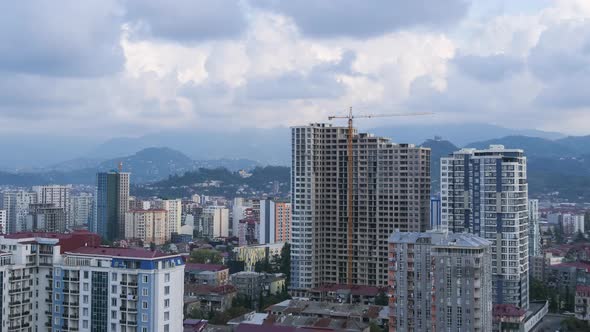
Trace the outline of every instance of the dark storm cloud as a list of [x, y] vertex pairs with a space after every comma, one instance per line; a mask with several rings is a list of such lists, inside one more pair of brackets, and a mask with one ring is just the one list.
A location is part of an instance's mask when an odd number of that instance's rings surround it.
[[53, 76], [69, 76], [78, 77], [107, 75], [123, 70], [124, 56], [120, 44], [121, 24], [120, 9], [114, 1], [106, 0], [90, 0], [86, 1], [70, 0], [59, 1], [59, 4], [50, 0], [41, 0], [37, 1], [0, 1], [0, 72], [35, 74]]
[[433, 27], [445, 26], [455, 23], [466, 15], [471, 1], [463, 0], [326, 0], [259, 0], [251, 2], [255, 5], [292, 17], [303, 33], [311, 36], [324, 38], [348, 36], [360, 38], [376, 36], [400, 29], [418, 26]]
[[130, 22], [135, 37], [142, 38], [154, 38], [185, 42], [197, 42], [206, 40], [221, 39], [237, 37], [244, 31], [247, 25], [244, 11], [238, 0], [176, 0], [172, 1], [152, 0], [126, 0], [126, 16]]
[[507, 78], [516, 73], [520, 72], [524, 67], [524, 61], [521, 59], [504, 55], [477, 56], [473, 55], [459, 55], [452, 60], [453, 63], [459, 70], [467, 75], [480, 81], [499, 81]]

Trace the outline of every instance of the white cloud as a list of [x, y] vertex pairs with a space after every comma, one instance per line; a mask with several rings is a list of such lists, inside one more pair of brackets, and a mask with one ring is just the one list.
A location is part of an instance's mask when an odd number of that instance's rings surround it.
[[[43, 1], [45, 12], [35, 21], [27, 6], [13, 7], [24, 13], [24, 20], [7, 20], [8, 4], [0, 15], [4, 43], [0, 57], [0, 123], [21, 132], [51, 130], [52, 125], [66, 126], [71, 134], [122, 136], [179, 128], [277, 127], [326, 120], [328, 114], [343, 112], [351, 105], [361, 112], [387, 112], [421, 110], [437, 111], [438, 115], [421, 121], [446, 122], [488, 121], [511, 127], [533, 127], [581, 134], [587, 132], [582, 123], [554, 115], [579, 116], [590, 109], [585, 71], [590, 64], [590, 2], [583, 0], [556, 1], [542, 9], [512, 11], [484, 17], [466, 16], [456, 7], [443, 22], [425, 14], [408, 21], [372, 26], [363, 11], [371, 9], [342, 5], [311, 17], [298, 7], [280, 8], [274, 3], [259, 7], [248, 1], [226, 1], [228, 10], [204, 0], [179, 2], [161, 7], [164, 2], [131, 0], [92, 2], [86, 6], [70, 1], [62, 9]], [[318, 19], [335, 10], [341, 17], [319, 23]], [[347, 15], [363, 18], [363, 22], [341, 21]], [[81, 8], [80, 14], [70, 22], [65, 19]], [[43, 124], [27, 120], [31, 118], [48, 119]], [[208, 9], [200, 12], [193, 7], [198, 4]], [[9, 32], [13, 24], [20, 35]]]

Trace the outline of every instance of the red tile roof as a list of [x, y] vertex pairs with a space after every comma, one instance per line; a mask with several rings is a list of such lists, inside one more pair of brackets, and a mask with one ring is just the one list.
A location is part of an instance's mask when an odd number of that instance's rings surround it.
[[221, 271], [229, 268], [223, 265], [213, 264], [189, 263], [186, 263], [185, 266], [185, 271], [214, 271], [212, 272]]
[[200, 285], [185, 283], [185, 293], [205, 294], [209, 294], [214, 293], [223, 295], [233, 293], [238, 291], [233, 285], [223, 285], [219, 286], [207, 285]]
[[179, 256], [177, 255], [172, 255], [158, 251], [153, 251], [145, 249], [127, 248], [103, 247], [81, 247], [66, 253], [71, 254], [76, 254], [98, 256], [120, 257], [141, 258], [148, 258], [146, 259], [172, 256]]
[[590, 297], [590, 286], [588, 286], [580, 285], [576, 287], [576, 296], [586, 297]]
[[584, 262], [565, 262], [567, 263], [562, 263], [550, 266], [553, 268], [558, 267], [556, 268], [563, 267], [573, 267], [581, 269], [583, 269], [587, 272], [590, 273], [590, 263]]
[[493, 316], [496, 317], [521, 317], [525, 315], [527, 310], [521, 309], [512, 304], [495, 304], [493, 307]]
[[[4, 235], [5, 238], [10, 239], [44, 238], [47, 239], [57, 239], [62, 254], [67, 251], [70, 251], [77, 248], [87, 246], [96, 246], [100, 245], [101, 240], [99, 235], [85, 230], [77, 230], [70, 233], [39, 232], [21, 232]], [[29, 243], [36, 243], [33, 241], [29, 241]]]

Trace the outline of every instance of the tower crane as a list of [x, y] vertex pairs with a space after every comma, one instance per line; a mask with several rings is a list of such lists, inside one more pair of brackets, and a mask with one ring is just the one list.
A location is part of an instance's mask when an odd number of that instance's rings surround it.
[[348, 125], [347, 150], [348, 153], [347, 172], [348, 185], [347, 188], [347, 213], [348, 217], [347, 234], [347, 251], [348, 255], [347, 274], [347, 282], [349, 286], [352, 286], [352, 277], [353, 241], [352, 243], [353, 233], [353, 155], [353, 120], [359, 118], [397, 117], [408, 116], [417, 116], [430, 115], [434, 113], [428, 112], [400, 113], [353, 115], [352, 107], [350, 107], [348, 115], [333, 115], [328, 117], [328, 120], [341, 119], [348, 119]]

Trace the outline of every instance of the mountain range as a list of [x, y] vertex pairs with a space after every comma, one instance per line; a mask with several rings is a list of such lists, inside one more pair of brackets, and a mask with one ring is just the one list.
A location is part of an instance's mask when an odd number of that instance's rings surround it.
[[[65, 167], [69, 170], [95, 167], [98, 162], [132, 155], [141, 150], [153, 147], [166, 147], [179, 151], [194, 160], [243, 159], [253, 160], [263, 165], [290, 165], [290, 128], [226, 130], [222, 128], [166, 131], [135, 137], [116, 137], [107, 140], [89, 137], [73, 137], [50, 135], [21, 135], [17, 137], [0, 133], [0, 171], [37, 172], [55, 168], [61, 170]], [[357, 121], [358, 130], [392, 138], [393, 143], [419, 143], [438, 136], [450, 141], [459, 146], [464, 146], [471, 143], [509, 136], [523, 136], [536, 137], [554, 140], [564, 138], [564, 134], [537, 130], [511, 129], [489, 124], [441, 124], [437, 125], [419, 124], [378, 126], [372, 128], [364, 125], [372, 122]], [[345, 122], [335, 122], [334, 125], [345, 125]], [[571, 139], [571, 145], [577, 144], [576, 139]]]
[[[0, 185], [18, 185], [27, 186], [36, 184], [53, 183], [95, 184], [96, 171], [106, 171], [117, 168], [119, 162], [123, 163], [123, 169], [132, 173], [133, 184], [157, 183], [170, 177], [204, 169], [226, 168], [230, 173], [242, 169], [249, 169], [270, 164], [281, 165], [288, 164], [284, 159], [290, 157], [289, 136], [276, 129], [269, 131], [275, 133], [265, 139], [249, 136], [246, 132], [234, 133], [235, 140], [232, 145], [232, 149], [225, 151], [215, 143], [220, 137], [211, 137], [197, 146], [207, 146], [206, 151], [217, 150], [216, 154], [200, 153], [195, 155], [208, 157], [195, 160], [185, 153], [168, 147], [147, 147], [131, 154], [121, 154], [121, 157], [105, 157], [111, 146], [115, 151], [116, 141], [111, 141], [100, 146], [95, 154], [90, 158], [77, 158], [43, 167], [31, 168], [14, 172], [0, 172]], [[547, 138], [515, 135], [476, 141], [462, 145], [439, 137], [426, 139], [421, 145], [432, 149], [431, 160], [431, 170], [433, 185], [433, 192], [437, 192], [440, 158], [458, 150], [460, 146], [479, 148], [485, 148], [492, 144], [501, 144], [508, 148], [519, 148], [524, 150], [528, 158], [528, 175], [531, 195], [537, 195], [560, 192], [560, 197], [576, 200], [590, 197], [590, 136], [568, 137], [555, 137], [556, 133], [543, 133]], [[223, 152], [242, 150], [249, 153], [258, 149], [266, 150], [252, 159], [246, 158], [209, 158], [213, 156], [221, 156]], [[151, 140], [131, 140], [131, 145], [121, 144], [118, 148], [123, 151], [140, 142], [139, 146]], [[274, 156], [261, 162], [257, 159], [263, 155]], [[272, 160], [283, 160], [273, 164]], [[241, 141], [237, 138], [242, 137], [245, 141]], [[194, 146], [191, 151], [197, 151]], [[278, 138], [282, 135], [287, 137]]]

